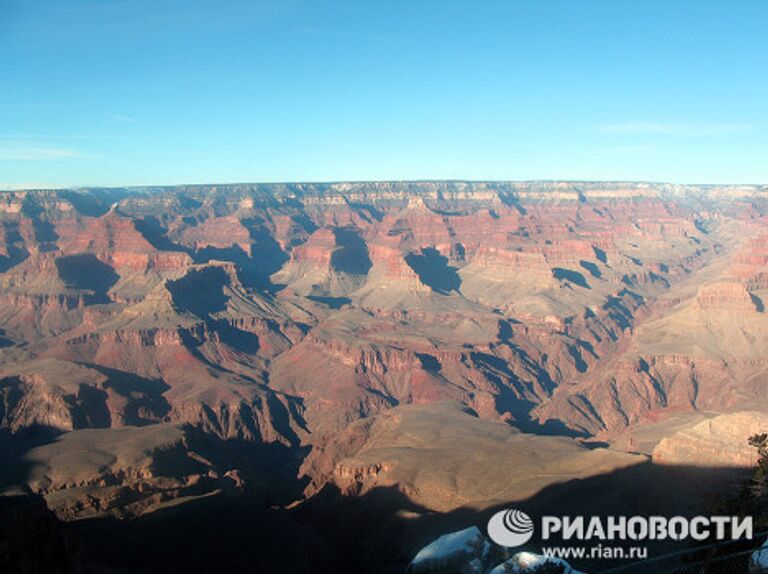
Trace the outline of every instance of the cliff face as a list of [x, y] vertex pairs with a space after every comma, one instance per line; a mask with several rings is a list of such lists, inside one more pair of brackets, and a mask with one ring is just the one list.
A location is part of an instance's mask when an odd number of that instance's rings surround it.
[[[3, 192], [0, 204], [0, 427], [16, 434], [36, 425], [69, 432], [185, 423], [218, 439], [324, 452], [353, 423], [400, 405], [457, 401], [485, 419], [499, 420], [523, 430], [598, 436], [606, 440], [634, 425], [662, 420], [672, 413], [762, 405], [768, 366], [764, 353], [768, 331], [763, 301], [768, 293], [768, 189], [759, 187], [687, 186], [636, 183], [500, 182], [373, 182], [365, 183], [193, 186], [141, 189]], [[355, 480], [386, 472], [386, 464], [335, 467], [337, 455], [305, 465], [314, 484], [336, 477]]]

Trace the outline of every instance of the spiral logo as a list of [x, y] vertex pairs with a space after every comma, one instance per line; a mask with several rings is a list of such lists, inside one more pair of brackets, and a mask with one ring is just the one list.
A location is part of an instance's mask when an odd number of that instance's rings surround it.
[[521, 511], [513, 509], [508, 509], [500, 511], [493, 515], [489, 521], [487, 529], [490, 538], [497, 544], [507, 547], [515, 547], [520, 546], [528, 542], [531, 538], [533, 534], [534, 528], [533, 522], [529, 516]]

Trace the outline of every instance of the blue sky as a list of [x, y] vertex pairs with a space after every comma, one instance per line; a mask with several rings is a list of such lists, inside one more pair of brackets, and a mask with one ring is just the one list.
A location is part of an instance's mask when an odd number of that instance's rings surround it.
[[407, 179], [634, 179], [680, 182], [768, 182], [768, 1], [583, 0], [361, 1], [286, 0], [269, 2], [228, 0], [0, 0], [0, 186], [136, 185], [205, 182]]

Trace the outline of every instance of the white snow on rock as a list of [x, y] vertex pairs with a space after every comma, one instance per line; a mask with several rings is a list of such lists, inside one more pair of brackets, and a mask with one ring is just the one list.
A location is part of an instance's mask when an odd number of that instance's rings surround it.
[[491, 570], [488, 574], [535, 574], [542, 571], [551, 572], [558, 572], [561, 574], [584, 574], [575, 570], [564, 560], [528, 552], [520, 552], [508, 560], [500, 564]]
[[[475, 525], [463, 530], [443, 535], [422, 549], [416, 556], [408, 567], [408, 572], [414, 574], [447, 570], [462, 571], [465, 567], [468, 573], [477, 571], [482, 573], [482, 565], [490, 549], [490, 544]], [[475, 570], [478, 566], [481, 570]]]
[[762, 545], [760, 550], [757, 550], [751, 554], [751, 558], [750, 562], [751, 570], [759, 570], [768, 569], [768, 538]]
[[[520, 552], [499, 564], [498, 560], [504, 560], [508, 555], [495, 549], [477, 527], [473, 527], [443, 535], [419, 551], [407, 569], [407, 574], [530, 574], [584, 574], [572, 568], [565, 560], [527, 552]], [[768, 549], [764, 553], [768, 561]]]

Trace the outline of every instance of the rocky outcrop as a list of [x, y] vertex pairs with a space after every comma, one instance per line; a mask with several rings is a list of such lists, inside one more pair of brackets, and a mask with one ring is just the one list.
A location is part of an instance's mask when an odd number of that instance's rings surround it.
[[587, 450], [571, 438], [538, 436], [519, 432], [503, 422], [481, 419], [456, 402], [437, 402], [432, 404], [399, 406], [349, 425], [344, 432], [324, 437], [304, 463], [303, 470], [313, 480], [306, 492], [311, 495], [328, 483], [345, 495], [363, 496], [378, 490], [394, 489], [426, 509], [447, 512], [466, 505], [481, 509], [491, 506], [494, 500], [521, 500], [547, 485], [569, 479], [582, 478], [641, 463], [644, 458], [605, 449]]
[[57, 442], [30, 449], [26, 457], [31, 469], [26, 480], [29, 489], [46, 499], [48, 505], [58, 517], [67, 520], [108, 514], [123, 518], [145, 514], [181, 497], [197, 497], [252, 488], [261, 489], [263, 484], [259, 470], [233, 449], [214, 442], [202, 441], [186, 428], [166, 423], [138, 428], [79, 430], [63, 434]]
[[713, 309], [747, 313], [756, 312], [757, 308], [751, 295], [745, 286], [739, 282], [720, 282], [703, 286], [699, 289], [696, 300], [701, 309]]
[[653, 450], [653, 462], [660, 464], [718, 467], [738, 467], [751, 468], [757, 463], [757, 451], [747, 443], [750, 436], [768, 431], [768, 414], [760, 412], [740, 412], [720, 415], [702, 422], [662, 439]]
[[190, 247], [194, 252], [207, 248], [219, 249], [238, 248], [245, 254], [250, 253], [251, 239], [250, 232], [236, 216], [224, 216], [207, 218], [200, 222], [190, 226], [186, 225], [171, 233], [171, 237], [178, 238], [180, 244]]

